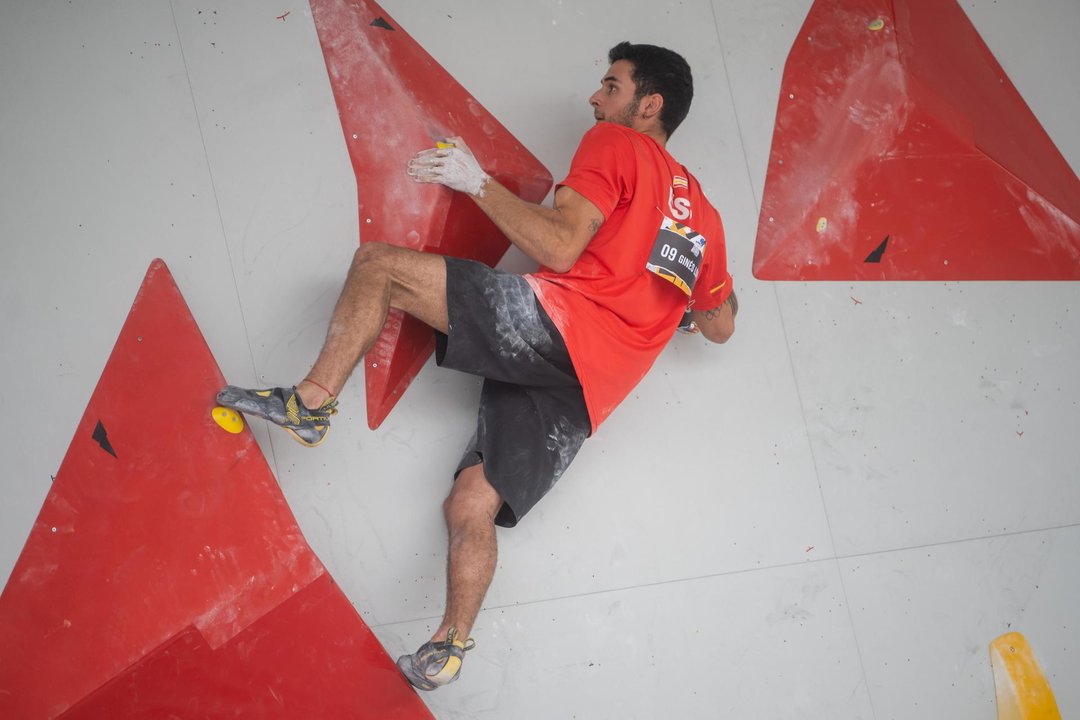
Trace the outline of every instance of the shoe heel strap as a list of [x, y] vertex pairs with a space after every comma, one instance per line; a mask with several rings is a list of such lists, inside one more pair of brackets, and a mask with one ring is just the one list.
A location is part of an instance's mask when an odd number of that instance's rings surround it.
[[474, 649], [476, 644], [474, 638], [468, 638], [463, 641], [458, 638], [458, 634], [456, 628], [451, 627], [448, 631], [447, 640], [450, 644], [459, 648], [464, 652]]

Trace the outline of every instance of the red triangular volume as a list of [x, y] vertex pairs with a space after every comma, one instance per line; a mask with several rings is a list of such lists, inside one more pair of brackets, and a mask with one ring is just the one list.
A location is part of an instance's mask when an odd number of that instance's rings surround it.
[[[212, 420], [213, 397], [224, 380], [166, 266], [158, 259], [152, 263], [30, 535], [0, 600], [0, 718], [102, 717], [249, 716], [284, 718], [331, 716], [305, 712], [301, 682], [330, 694], [344, 687], [359, 704], [332, 717], [431, 717], [310, 550], [249, 430], [233, 436]], [[232, 702], [253, 702], [269, 693], [294, 699], [251, 714]], [[314, 629], [328, 615], [338, 623], [333, 648]], [[154, 694], [163, 679], [184, 690], [179, 694]], [[369, 707], [398, 708], [405, 714], [367, 713]], [[196, 708], [231, 707], [230, 713], [206, 714]], [[102, 712], [78, 714], [88, 703]], [[178, 652], [198, 663], [170, 659]], [[108, 687], [133, 690], [109, 696]], [[130, 681], [157, 679], [131, 686]]]
[[803, 26], [785, 66], [754, 256], [753, 275], [767, 280], [1080, 280], [1080, 183], [961, 9], [953, 0], [930, 3], [902, 0], [816, 0]]
[[[541, 202], [552, 186], [551, 173], [377, 4], [366, 0], [310, 0], [313, 13], [357, 181], [361, 241], [380, 241], [405, 247], [479, 260], [494, 267], [510, 244], [469, 198], [439, 186], [415, 184], [406, 174], [407, 162], [415, 153], [449, 137], [461, 135], [487, 171], [525, 201]], [[374, 429], [383, 421], [434, 349], [433, 332], [419, 321], [393, 310], [374, 348], [364, 357], [369, 425]]]

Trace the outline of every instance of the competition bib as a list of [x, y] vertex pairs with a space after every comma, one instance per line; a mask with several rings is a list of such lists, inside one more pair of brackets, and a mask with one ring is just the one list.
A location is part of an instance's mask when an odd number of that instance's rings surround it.
[[646, 269], [676, 286], [689, 297], [698, 277], [706, 243], [706, 238], [687, 226], [664, 216], [653, 247], [646, 265]]

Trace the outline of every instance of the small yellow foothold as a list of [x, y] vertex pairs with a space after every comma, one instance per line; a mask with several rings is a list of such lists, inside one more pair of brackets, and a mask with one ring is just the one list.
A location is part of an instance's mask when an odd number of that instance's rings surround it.
[[878, 17], [870, 22], [867, 26], [869, 30], [874, 31], [879, 31], [883, 29], [885, 25], [885, 22], [883, 18]]
[[241, 432], [244, 428], [244, 423], [239, 413], [234, 410], [220, 406], [216, 406], [212, 411], [212, 416], [215, 422], [221, 427], [230, 433], [237, 434]]
[[816, 229], [819, 234], [824, 232], [827, 228], [828, 224], [827, 218], [822, 217], [818, 219]]
[[453, 143], [444, 142], [440, 141], [437, 141], [436, 145], [438, 149], [448, 149], [456, 147]]

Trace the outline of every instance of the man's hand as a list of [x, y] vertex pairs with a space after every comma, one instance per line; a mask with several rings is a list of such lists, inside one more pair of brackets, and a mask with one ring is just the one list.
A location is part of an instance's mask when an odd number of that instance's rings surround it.
[[410, 160], [407, 171], [412, 178], [419, 182], [442, 184], [454, 190], [467, 193], [475, 197], [484, 197], [484, 187], [490, 178], [482, 169], [472, 153], [461, 138], [455, 137], [448, 140], [454, 147], [443, 148], [439, 147], [421, 151]]

